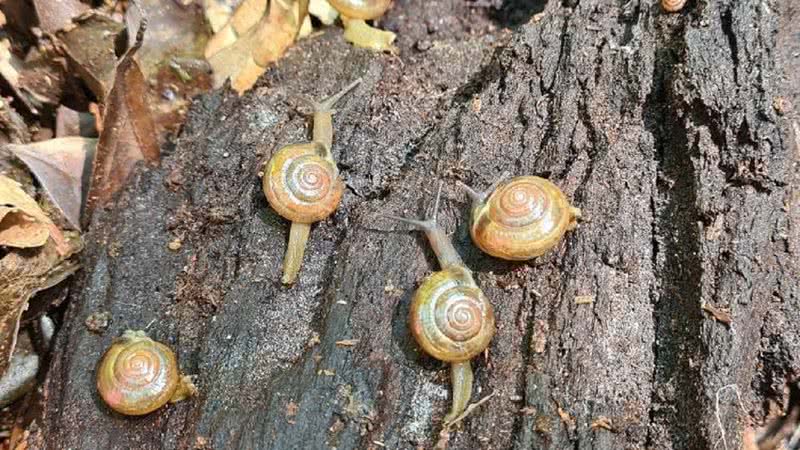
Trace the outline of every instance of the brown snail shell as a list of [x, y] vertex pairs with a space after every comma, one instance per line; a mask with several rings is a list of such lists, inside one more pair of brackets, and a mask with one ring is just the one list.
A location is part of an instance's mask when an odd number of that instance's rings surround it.
[[566, 197], [556, 185], [543, 178], [532, 176], [521, 176], [502, 184], [483, 201], [477, 203], [473, 206], [471, 233], [474, 242], [485, 252], [496, 257], [511, 260], [527, 260], [543, 254], [556, 245], [567, 231], [574, 229], [580, 216], [580, 210], [571, 206]]
[[344, 190], [344, 185], [338, 175], [338, 171], [333, 161], [324, 157], [325, 148], [318, 141], [285, 146], [276, 153], [267, 164], [262, 181], [263, 189], [267, 199], [274, 210], [283, 217], [293, 222], [310, 223], [320, 221], [334, 212], [341, 200]]
[[669, 12], [677, 12], [681, 10], [686, 5], [687, 0], [661, 0], [661, 6], [664, 11]]
[[495, 319], [492, 306], [481, 290], [475, 285], [470, 274], [462, 266], [449, 266], [444, 270], [430, 274], [416, 291], [411, 306], [409, 320], [412, 335], [425, 352], [437, 359], [448, 362], [468, 361], [485, 350], [489, 345], [495, 332]]
[[145, 415], [170, 402], [175, 402], [195, 393], [196, 390], [189, 377], [180, 375], [175, 354], [170, 348], [147, 337], [144, 332], [129, 330], [113, 342], [100, 361], [97, 373], [97, 388], [101, 397], [110, 408], [124, 415]]
[[329, 0], [330, 4], [343, 15], [351, 18], [367, 20], [371, 20], [381, 16], [388, 10], [392, 3], [392, 0]]

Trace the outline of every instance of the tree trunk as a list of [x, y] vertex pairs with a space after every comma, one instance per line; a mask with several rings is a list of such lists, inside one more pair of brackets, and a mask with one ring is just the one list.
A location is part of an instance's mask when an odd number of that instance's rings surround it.
[[[225, 89], [197, 98], [174, 146], [166, 146], [161, 169], [139, 170], [110, 208], [95, 212], [84, 260], [55, 347], [30, 444], [32, 448], [204, 448], [341, 449], [433, 447], [449, 404], [449, 372], [445, 364], [423, 355], [408, 332], [406, 319], [413, 290], [438, 265], [422, 234], [379, 217], [383, 214], [421, 215], [431, 206], [437, 178], [445, 181], [440, 220], [496, 310], [498, 331], [488, 352], [475, 360], [474, 400], [495, 394], [449, 435], [449, 449], [572, 448], [739, 448], [743, 431], [782, 403], [785, 378], [800, 371], [797, 145], [800, 74], [800, 9], [791, 2], [772, 0], [691, 0], [681, 13], [665, 14], [654, 0], [518, 2], [491, 16], [460, 1], [398, 0], [382, 25], [399, 33], [400, 58], [350, 48], [335, 29], [300, 42], [242, 98]], [[297, 286], [286, 288], [279, 283], [289, 224], [267, 206], [258, 176], [260, 165], [281, 145], [309, 139], [309, 123], [297, 110], [296, 94], [326, 97], [361, 75], [365, 81], [336, 107], [333, 153], [348, 187], [338, 212], [313, 228]], [[467, 198], [454, 181], [485, 188], [504, 171], [543, 176], [560, 185], [585, 218], [553, 252], [527, 263], [504, 262], [481, 253], [469, 239]], [[200, 396], [140, 418], [119, 417], [102, 404], [94, 386], [94, 366], [115, 336], [130, 328], [143, 330], [177, 350], [183, 371], [196, 375]], [[93, 334], [83, 324], [88, 315], [109, 310], [112, 324], [103, 335]], [[504, 25], [543, 9], [543, 13], [508, 33], [487, 33], [491, 19]], [[335, 344], [348, 338], [359, 341], [352, 347]], [[175, 252], [167, 246], [177, 238], [183, 245]], [[592, 303], [576, 302], [577, 296], [592, 296]]]

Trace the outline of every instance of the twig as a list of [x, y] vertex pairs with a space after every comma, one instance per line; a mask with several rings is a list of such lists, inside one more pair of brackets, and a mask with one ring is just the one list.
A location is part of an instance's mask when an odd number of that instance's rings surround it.
[[715, 398], [715, 413], [717, 424], [720, 430], [724, 449], [728, 450], [728, 446], [727, 442], [725, 429], [722, 423], [722, 419], [721, 419], [719, 402], [720, 400], [720, 393], [727, 389], [732, 389], [735, 393], [738, 399], [739, 405], [745, 415], [747, 412], [743, 405], [738, 387], [736, 384], [730, 384], [720, 388], [716, 391]]
[[449, 429], [464, 419], [468, 416], [476, 409], [481, 405], [493, 397], [497, 393], [492, 391], [492, 393], [484, 397], [478, 401], [469, 405], [460, 415], [450, 422], [445, 425], [445, 428]]

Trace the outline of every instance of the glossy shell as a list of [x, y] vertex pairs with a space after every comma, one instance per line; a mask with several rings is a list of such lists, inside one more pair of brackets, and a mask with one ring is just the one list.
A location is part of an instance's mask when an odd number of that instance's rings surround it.
[[492, 306], [478, 287], [472, 282], [471, 277], [463, 268], [452, 266], [446, 270], [433, 273], [427, 278], [416, 292], [412, 301], [409, 320], [412, 334], [424, 351], [440, 361], [456, 362], [469, 360], [487, 348], [495, 332], [495, 320]]
[[271, 207], [283, 217], [293, 222], [310, 223], [319, 221], [330, 215], [340, 203], [345, 186], [338, 176], [338, 172], [333, 162], [321, 156], [324, 149], [320, 143], [311, 142], [286, 146], [277, 152], [267, 164], [262, 181], [263, 190]]
[[677, 12], [681, 10], [685, 5], [687, 0], [661, 0], [661, 5], [664, 11], [669, 12]]
[[116, 340], [106, 352], [100, 362], [97, 375], [97, 387], [101, 397], [113, 410], [126, 415], [141, 415], [149, 413], [159, 408], [168, 402], [179, 386], [180, 378], [176, 357], [172, 350], [166, 346], [149, 338], [141, 331], [127, 331], [123, 336]]
[[574, 228], [579, 210], [571, 207], [567, 199], [558, 187], [546, 179], [532, 176], [516, 177], [497, 188], [486, 201], [473, 209], [471, 232], [473, 240], [484, 252], [497, 257], [510, 260], [526, 260], [541, 255], [556, 245], [565, 232]]
[[392, 2], [391, 0], [329, 0], [330, 4], [343, 15], [351, 18], [369, 20], [377, 18], [383, 15], [389, 8]]

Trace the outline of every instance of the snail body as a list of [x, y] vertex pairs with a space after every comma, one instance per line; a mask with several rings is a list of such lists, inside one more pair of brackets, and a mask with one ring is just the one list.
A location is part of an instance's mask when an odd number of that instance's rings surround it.
[[542, 255], [556, 245], [567, 231], [574, 229], [581, 214], [580, 209], [573, 207], [560, 189], [553, 183], [543, 178], [532, 176], [521, 176], [509, 180], [484, 193], [479, 193], [465, 186], [473, 202], [472, 211], [471, 236], [476, 245], [485, 252], [496, 257], [509, 260], [526, 260]]
[[175, 354], [169, 347], [151, 339], [142, 331], [127, 330], [121, 337], [116, 339], [102, 357], [97, 370], [97, 388], [101, 397], [110, 408], [119, 413], [127, 415], [144, 415], [156, 410], [169, 402], [177, 402], [197, 393], [197, 391], [189, 376], [180, 374]]
[[365, 22], [369, 20], [373, 20], [382, 16], [391, 6], [393, 0], [329, 0], [330, 5], [340, 13], [345, 29], [344, 36], [346, 40], [357, 46], [377, 51], [386, 51], [396, 54], [397, 50], [393, 45], [396, 35], [391, 32], [372, 27]]
[[687, 0], [661, 0], [661, 6], [663, 10], [669, 13], [676, 12], [680, 11], [685, 5]]
[[281, 216], [291, 221], [290, 235], [284, 262], [282, 281], [285, 285], [294, 283], [298, 274], [312, 223], [323, 220], [335, 211], [343, 197], [344, 187], [331, 153], [333, 135], [332, 118], [334, 104], [345, 94], [356, 86], [362, 80], [358, 79], [339, 92], [321, 103], [314, 103], [313, 128], [313, 142], [288, 145], [277, 151], [267, 163], [262, 180], [263, 191], [271, 207]]
[[329, 0], [330, 4], [343, 15], [354, 19], [371, 20], [381, 17], [392, 4], [392, 0]]
[[495, 319], [492, 305], [475, 282], [471, 271], [466, 267], [447, 236], [437, 224], [436, 217], [441, 191], [440, 184], [433, 215], [429, 219], [422, 221], [390, 216], [395, 219], [408, 223], [425, 232], [442, 269], [428, 276], [414, 294], [409, 315], [409, 326], [413, 337], [425, 352], [437, 359], [451, 364], [452, 404], [450, 412], [443, 418], [446, 425], [454, 420], [466, 409], [471, 395], [473, 378], [470, 360], [484, 351], [489, 345], [495, 333]]

